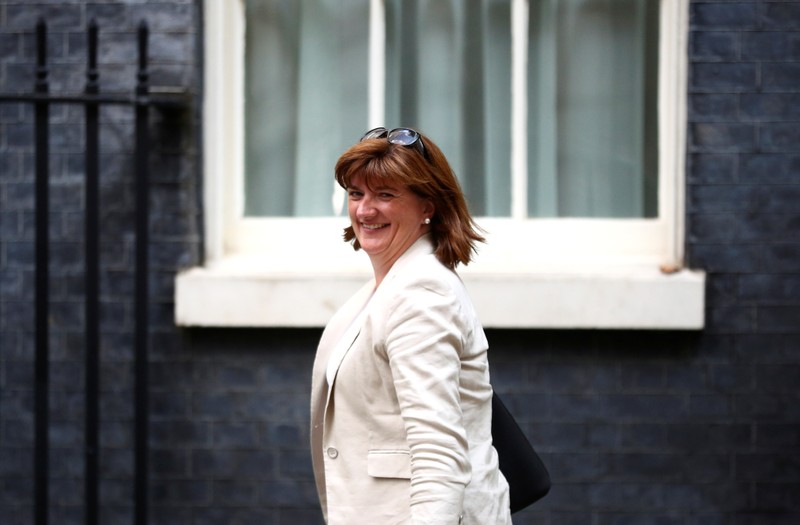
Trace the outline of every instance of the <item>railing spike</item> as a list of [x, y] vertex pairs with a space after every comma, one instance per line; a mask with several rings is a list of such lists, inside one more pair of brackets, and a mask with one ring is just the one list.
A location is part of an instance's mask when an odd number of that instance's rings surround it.
[[35, 86], [35, 91], [40, 93], [47, 92], [48, 88], [47, 83], [48, 72], [47, 63], [47, 24], [43, 18], [39, 18], [36, 26], [37, 54], [37, 62]]
[[137, 75], [137, 88], [136, 86], [137, 95], [144, 96], [148, 94], [149, 87], [148, 86], [149, 81], [148, 62], [148, 46], [149, 30], [146, 21], [142, 20], [139, 25], [138, 34], [139, 67]]
[[92, 94], [98, 93], [99, 89], [98, 81], [99, 75], [97, 67], [97, 59], [98, 37], [99, 29], [96, 21], [93, 17], [88, 24], [88, 60], [87, 79], [86, 92]]

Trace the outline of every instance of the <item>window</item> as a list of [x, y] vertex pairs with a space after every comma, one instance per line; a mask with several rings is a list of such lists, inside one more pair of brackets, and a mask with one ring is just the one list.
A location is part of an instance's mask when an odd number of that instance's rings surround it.
[[[321, 325], [369, 271], [367, 259], [340, 241], [344, 197], [331, 178], [336, 157], [370, 127], [404, 125], [422, 129], [443, 147], [489, 240], [474, 264], [461, 270], [487, 326], [701, 327], [703, 275], [686, 271], [664, 276], [658, 267], [679, 268], [682, 260], [687, 0], [378, 0], [236, 1], [208, 0], [206, 8], [205, 159], [207, 265], [178, 277], [177, 322], [207, 324]], [[195, 302], [232, 293], [233, 282], [258, 295], [244, 313], [237, 299], [212, 301], [229, 309], [200, 315], [185, 309]], [[318, 310], [309, 312], [309, 293]], [[305, 285], [300, 301], [291, 296]], [[655, 306], [653, 293], [664, 294]]]
[[[543, 0], [532, 2], [528, 26], [512, 41], [512, 0], [473, 1], [441, 0], [390, 0], [373, 4], [377, 13], [370, 32], [370, 10], [367, 2], [283, 2], [279, 0], [247, 0], [245, 4], [245, 216], [329, 216], [341, 214], [341, 197], [329, 175], [338, 155], [372, 123], [418, 127], [436, 139], [451, 161], [476, 215], [507, 217], [512, 215], [522, 217], [657, 217], [657, 178], [658, 2], [636, 0]], [[527, 106], [527, 164], [511, 175], [512, 114], [522, 114]], [[513, 75], [525, 75], [526, 81], [517, 99], [509, 98]], [[511, 62], [513, 47], [524, 60]], [[515, 176], [527, 179], [521, 184], [512, 184]], [[376, 58], [369, 68], [369, 55]]]
[[[335, 190], [331, 174], [333, 165], [342, 151], [365, 131], [368, 118], [368, 85], [369, 3], [362, 1], [341, 1], [289, 2], [278, 0], [246, 0], [244, 64], [245, 72], [245, 212], [245, 216], [333, 216], [341, 213], [342, 193]], [[335, 208], [332, 200], [334, 194], [340, 199]]]

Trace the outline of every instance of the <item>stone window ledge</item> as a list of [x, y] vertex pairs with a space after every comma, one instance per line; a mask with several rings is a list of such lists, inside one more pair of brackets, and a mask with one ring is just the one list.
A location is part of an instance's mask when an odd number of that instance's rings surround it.
[[[460, 273], [476, 306], [482, 323], [488, 328], [700, 330], [704, 325], [705, 273], [686, 269], [667, 274], [652, 266], [618, 266], [611, 268], [516, 271], [481, 271], [465, 268]], [[176, 280], [176, 323], [181, 326], [230, 327], [323, 327], [342, 303], [369, 278], [369, 271], [346, 269], [321, 271], [304, 268], [279, 270], [241, 260], [204, 267], [193, 268], [179, 274]]]

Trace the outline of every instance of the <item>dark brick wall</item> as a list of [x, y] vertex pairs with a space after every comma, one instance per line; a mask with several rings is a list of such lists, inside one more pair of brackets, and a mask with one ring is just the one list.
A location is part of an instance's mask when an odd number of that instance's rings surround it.
[[[33, 85], [36, 21], [41, 15], [48, 21], [51, 92], [83, 92], [86, 76], [86, 26], [93, 17], [100, 27], [100, 83], [103, 92], [129, 93], [136, 83], [136, 29], [143, 18], [150, 27], [151, 83], [184, 87], [195, 94], [199, 91], [198, 42], [198, 6], [192, 0], [161, 2], [0, 1], [0, 92], [29, 91]], [[0, 104], [0, 524], [29, 524], [33, 522], [33, 364], [34, 226], [32, 109], [18, 104]], [[50, 413], [50, 523], [79, 523], [83, 522], [84, 422], [84, 251], [83, 110], [79, 106], [53, 105], [51, 112], [51, 190]], [[134, 215], [133, 110], [120, 106], [101, 109], [101, 380], [100, 491], [102, 523], [132, 523], [133, 363]], [[181, 339], [171, 319], [175, 269], [197, 263], [200, 251], [199, 179], [196, 118], [191, 112], [175, 117], [153, 111], [152, 201], [150, 279], [155, 413], [163, 408], [163, 389], [158, 389], [160, 361], [181, 356]], [[172, 504], [192, 485], [191, 478], [166, 489], [153, 483], [153, 495]], [[153, 448], [153, 477], [162, 476], [159, 449]], [[177, 389], [171, 397], [176, 403], [181, 396]]]
[[[517, 524], [572, 525], [781, 525], [800, 522], [800, 205], [800, 1], [717, 1], [691, 3], [687, 211], [687, 249], [691, 266], [708, 270], [707, 328], [699, 333], [657, 332], [489, 330], [493, 379], [545, 458], [554, 480], [553, 491], [543, 502], [514, 517]], [[151, 524], [321, 524], [307, 450], [308, 375], [319, 330], [178, 330], [172, 323], [172, 282], [176, 269], [198, 263], [200, 248], [200, 184], [197, 116], [168, 121], [155, 112], [158, 150], [153, 161], [151, 399]], [[0, 104], [0, 523], [11, 525], [32, 523], [33, 401], [33, 226], [31, 110]], [[101, 24], [102, 89], [129, 90], [135, 73], [133, 32], [141, 17], [150, 21], [155, 83], [183, 86], [199, 95], [199, 3], [188, 0], [89, 2], [0, 0], [0, 91], [28, 89], [34, 51], [32, 27], [40, 13], [50, 20], [53, 89], [81, 90], [84, 76], [83, 28], [91, 16]], [[82, 120], [78, 109], [53, 107], [51, 366], [51, 514], [58, 525], [82, 522], [83, 389]], [[133, 503], [132, 400], [132, 220], [131, 113], [119, 108], [103, 112], [103, 173], [101, 513], [103, 524], [130, 523]]]

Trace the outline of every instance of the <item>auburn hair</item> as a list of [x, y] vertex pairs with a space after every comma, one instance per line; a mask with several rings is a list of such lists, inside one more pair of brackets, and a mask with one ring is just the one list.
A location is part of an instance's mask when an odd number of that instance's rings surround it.
[[[434, 206], [434, 214], [431, 218], [430, 231], [435, 250], [435, 255], [441, 263], [453, 270], [460, 263], [467, 265], [476, 251], [475, 242], [485, 242], [480, 229], [471, 216], [463, 193], [455, 175], [445, 156], [434, 142], [420, 133], [427, 154], [427, 158], [414, 147], [389, 143], [386, 138], [367, 139], [352, 146], [342, 154], [335, 166], [335, 178], [338, 184], [346, 190], [350, 187], [351, 180], [358, 175], [363, 176], [365, 185], [371, 189], [387, 182], [401, 185], [423, 198], [431, 201]], [[355, 250], [360, 250], [361, 246], [351, 225], [344, 229], [344, 240], [352, 243]]]

